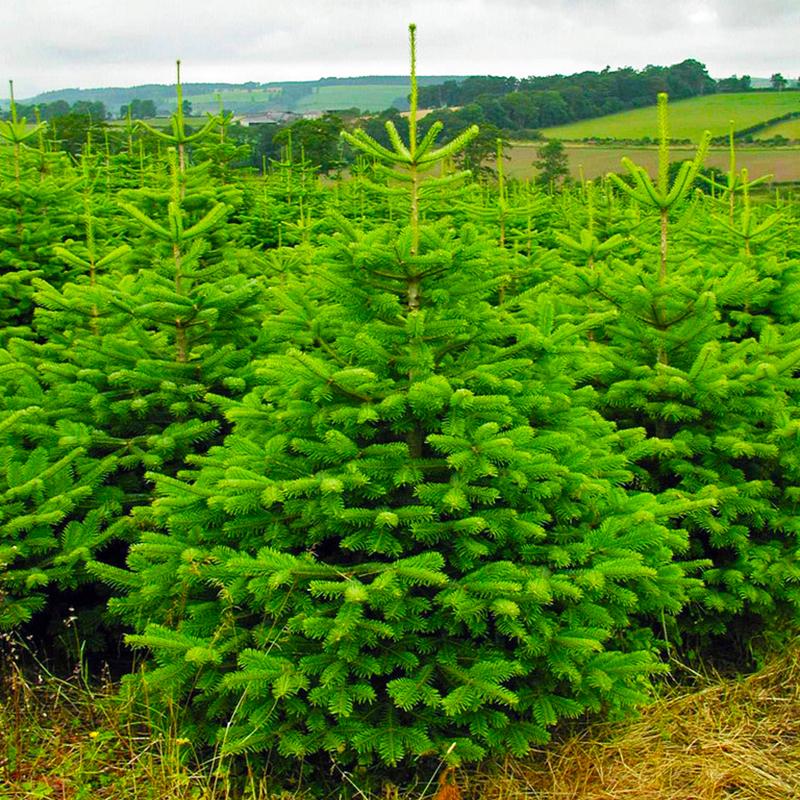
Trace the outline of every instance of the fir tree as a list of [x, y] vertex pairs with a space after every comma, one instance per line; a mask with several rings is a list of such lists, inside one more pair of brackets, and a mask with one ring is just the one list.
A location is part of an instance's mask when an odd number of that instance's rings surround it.
[[[626, 160], [635, 185], [610, 177], [646, 214], [623, 241], [613, 236], [601, 244], [588, 234], [580, 242], [562, 236], [575, 265], [574, 284], [617, 309], [620, 316], [599, 333], [597, 352], [608, 361], [600, 385], [605, 412], [623, 427], [646, 426], [654, 450], [637, 473], [643, 487], [657, 493], [679, 490], [687, 496], [716, 495], [716, 506], [687, 519], [693, 558], [708, 560], [704, 590], [697, 595], [678, 633], [688, 645], [699, 635], [728, 632], [729, 642], [767, 630], [798, 623], [798, 549], [795, 504], [795, 448], [790, 420], [796, 412], [795, 370], [800, 357], [796, 325], [782, 329], [773, 325], [767, 309], [774, 281], [761, 276], [747, 248], [737, 243], [728, 257], [706, 213], [704, 235], [687, 225], [703, 208], [690, 199], [689, 188], [702, 156], [702, 145], [694, 161], [685, 163], [671, 186], [667, 183], [668, 145], [665, 96], [659, 98], [660, 140], [659, 177], [654, 185], [643, 169]], [[780, 223], [774, 217], [753, 228], [744, 175], [744, 184], [729, 184], [743, 189], [742, 230], [752, 233]], [[698, 255], [713, 248], [716, 263]], [[728, 241], [736, 230], [725, 220]]]
[[155, 663], [146, 682], [174, 699], [193, 698], [186, 730], [220, 743], [225, 754], [273, 749], [288, 757], [326, 753], [349, 760], [393, 765], [420, 755], [474, 760], [488, 753], [525, 753], [560, 718], [591, 709], [630, 707], [644, 698], [649, 675], [660, 669], [653, 634], [641, 623], [679, 612], [693, 583], [673, 559], [687, 541], [663, 522], [706, 505], [673, 497], [669, 504], [621, 487], [632, 479], [627, 460], [641, 444], [637, 431], [620, 435], [591, 409], [592, 390], [577, 390], [567, 368], [581, 357], [586, 330], [602, 320], [590, 318], [578, 326], [554, 318], [553, 302], [523, 294], [499, 307], [493, 303], [502, 267], [493, 262], [496, 246], [470, 227], [421, 220], [422, 172], [465, 145], [471, 131], [435, 150], [436, 127], [417, 140], [412, 26], [412, 86], [408, 144], [390, 127], [391, 151], [357, 131], [348, 140], [407, 173], [408, 220], [363, 230], [342, 220], [305, 278], [290, 282], [281, 293], [282, 308], [264, 321], [269, 339], [286, 344], [258, 365], [259, 384], [243, 401], [223, 403], [234, 432], [179, 476], [153, 475], [160, 496], [151, 511], [161, 530], [146, 533], [130, 553], [128, 571], [104, 569], [103, 577], [126, 591], [113, 607], [141, 631], [128, 641], [153, 652]]
[[[26, 376], [29, 405], [19, 406], [16, 394], [5, 403], [10, 423], [7, 475], [8, 491], [21, 492], [14, 477], [39, 468], [47, 475], [58, 467], [49, 484], [25, 483], [28, 503], [7, 505], [4, 517], [9, 544], [17, 555], [13, 570], [3, 577], [26, 602], [25, 613], [5, 614], [11, 622], [22, 620], [43, 603], [39, 586], [50, 584], [68, 591], [88, 579], [82, 565], [112, 539], [135, 539], [135, 528], [126, 514], [151, 499], [143, 470], [177, 471], [186, 454], [203, 450], [224, 424], [216, 407], [204, 398], [210, 389], [223, 396], [239, 397], [247, 387], [249, 348], [259, 337], [257, 318], [263, 287], [240, 268], [240, 255], [229, 243], [225, 222], [232, 209], [221, 198], [237, 200], [236, 187], [217, 188], [208, 178], [208, 165], [191, 166], [187, 154], [182, 167], [174, 150], [166, 187], [136, 190], [111, 214], [106, 194], [96, 191], [101, 168], [92, 148], [86, 147], [82, 159], [84, 241], [59, 244], [52, 250], [74, 277], [61, 285], [33, 278], [38, 305], [34, 326], [40, 342], [19, 338], [10, 339], [5, 357], [8, 367]], [[30, 527], [26, 519], [44, 514], [49, 526]], [[133, 246], [106, 238], [124, 232]]]

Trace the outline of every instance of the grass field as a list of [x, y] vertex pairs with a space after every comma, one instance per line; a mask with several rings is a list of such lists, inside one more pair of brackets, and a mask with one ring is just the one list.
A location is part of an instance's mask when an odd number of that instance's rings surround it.
[[263, 110], [272, 106], [281, 98], [281, 92], [268, 92], [262, 89], [254, 89], [250, 91], [243, 89], [233, 90], [229, 89], [219, 93], [187, 94], [186, 99], [191, 102], [194, 113], [215, 112], [219, 110], [219, 95], [221, 94], [224, 107], [232, 107], [255, 110]]
[[[673, 138], [685, 138], [698, 141], [704, 130], [709, 129], [715, 137], [727, 134], [731, 119], [737, 131], [793, 111], [800, 111], [800, 91], [781, 92], [760, 92], [719, 94], [693, 98], [670, 103], [670, 133]], [[543, 133], [546, 137], [567, 140], [579, 140], [593, 137], [604, 138], [634, 139], [657, 136], [656, 109], [652, 106], [544, 129]]]
[[312, 94], [301, 97], [292, 109], [296, 111], [321, 111], [357, 107], [364, 111], [382, 111], [391, 106], [394, 100], [407, 94], [408, 89], [400, 85], [383, 85], [377, 84], [360, 86], [340, 85], [322, 86], [315, 89]]
[[777, 135], [783, 136], [791, 140], [800, 140], [800, 119], [794, 119], [774, 124], [765, 130], [753, 135], [755, 139], [769, 139]]
[[[657, 149], [653, 147], [637, 147], [625, 146], [613, 147], [569, 144], [564, 146], [568, 154], [571, 176], [579, 178], [581, 165], [586, 178], [595, 178], [611, 172], [625, 172], [620, 159], [627, 156], [654, 174], [657, 168]], [[772, 173], [776, 181], [800, 181], [800, 148], [768, 148], [755, 147], [737, 149], [737, 164], [739, 168], [746, 167], [752, 177]], [[510, 159], [507, 163], [507, 175], [521, 179], [532, 177], [537, 173], [532, 164], [537, 158], [536, 150], [542, 144], [534, 142], [515, 142], [509, 152]], [[704, 164], [727, 170], [730, 160], [727, 148], [712, 148]], [[691, 159], [694, 155], [693, 147], [672, 147], [672, 160]]]
[[[326, 85], [314, 87], [312, 92], [288, 104], [291, 110], [300, 113], [307, 111], [322, 111], [357, 107], [365, 111], [381, 111], [391, 106], [396, 99], [405, 95], [408, 91], [404, 86], [393, 84], [377, 85]], [[226, 90], [221, 93], [224, 106], [242, 111], [260, 111], [269, 108], [283, 109], [287, 107], [287, 99], [280, 93], [257, 88], [252, 90]], [[191, 103], [195, 112], [217, 111], [219, 101], [216, 93], [185, 95]]]

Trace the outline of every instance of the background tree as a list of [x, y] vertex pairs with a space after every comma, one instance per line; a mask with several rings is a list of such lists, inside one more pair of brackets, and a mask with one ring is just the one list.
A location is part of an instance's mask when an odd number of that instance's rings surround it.
[[70, 110], [70, 114], [88, 116], [97, 121], [102, 121], [106, 119], [108, 115], [103, 101], [76, 101], [72, 106]]
[[284, 128], [273, 137], [273, 143], [282, 146], [288, 143], [290, 136], [297, 153], [303, 152], [306, 158], [325, 174], [337, 166], [340, 160], [339, 134], [343, 127], [343, 121], [338, 115], [326, 114], [319, 119], [307, 120], [300, 120]]
[[[502, 135], [502, 131], [495, 126], [488, 123], [480, 127], [480, 132], [456, 157], [456, 162], [459, 168], [469, 170], [476, 176], [481, 175], [496, 177], [497, 173], [497, 140], [502, 139], [505, 150], [510, 147], [508, 141]], [[510, 158], [506, 154], [505, 158]]]
[[775, 73], [771, 76], [770, 81], [773, 89], [780, 91], [784, 89], [788, 82], [784, 76], [780, 73]]
[[94, 141], [102, 141], [102, 130], [108, 126], [103, 120], [90, 114], [72, 113], [54, 119], [49, 122], [49, 128], [50, 138], [59, 142], [62, 150], [74, 156], [80, 153], [84, 147], [91, 132], [93, 136], [99, 134]]
[[687, 59], [682, 62], [671, 67], [668, 72], [667, 85], [670, 95], [675, 98], [690, 97], [714, 92], [716, 88], [716, 82], [709, 76], [705, 65], [694, 59]]
[[735, 74], [727, 78], [721, 79], [717, 82], [717, 92], [734, 92], [749, 91], [751, 88], [751, 77], [748, 75], [744, 75], [740, 78]]
[[537, 149], [538, 159], [533, 163], [539, 172], [538, 180], [546, 186], [557, 185], [564, 181], [569, 176], [568, 157], [563, 143], [557, 139], [552, 139]]
[[40, 108], [41, 119], [44, 121], [48, 121], [67, 114], [70, 113], [70, 105], [64, 100], [58, 100], [51, 103], [43, 104]]
[[129, 111], [132, 119], [143, 119], [155, 117], [157, 112], [156, 106], [154, 100], [142, 100], [138, 98], [134, 98], [130, 103], [120, 107], [120, 112], [119, 116], [123, 118], [127, 116]]

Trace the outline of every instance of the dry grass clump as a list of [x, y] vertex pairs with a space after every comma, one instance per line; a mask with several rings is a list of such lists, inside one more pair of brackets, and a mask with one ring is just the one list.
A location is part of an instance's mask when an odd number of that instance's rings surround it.
[[463, 778], [464, 793], [483, 800], [512, 800], [522, 797], [539, 800], [729, 800], [787, 800], [800, 797], [800, 644], [753, 675], [737, 679], [715, 679], [701, 689], [657, 701], [635, 722], [595, 725], [559, 744], [539, 751], [533, 760], [507, 762], [498, 773]]

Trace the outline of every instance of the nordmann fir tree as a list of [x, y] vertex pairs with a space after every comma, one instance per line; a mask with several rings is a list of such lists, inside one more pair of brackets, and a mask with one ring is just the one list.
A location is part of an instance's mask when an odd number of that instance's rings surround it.
[[579, 326], [559, 325], [546, 301], [533, 322], [493, 303], [501, 273], [491, 258], [498, 245], [466, 225], [457, 231], [444, 221], [424, 225], [419, 213], [424, 172], [465, 144], [474, 130], [435, 150], [436, 127], [417, 140], [414, 29], [412, 25], [411, 111], [408, 144], [390, 127], [393, 150], [383, 148], [360, 132], [347, 136], [353, 145], [393, 166], [408, 186], [407, 220], [364, 231], [342, 220], [305, 280], [283, 291], [284, 309], [265, 319], [264, 332], [287, 347], [259, 364], [260, 383], [243, 401], [224, 404], [234, 431], [176, 478], [153, 474], [159, 496], [151, 512], [161, 531], [145, 532], [128, 557], [129, 572], [107, 570], [106, 577], [128, 590], [113, 607], [141, 631], [128, 642], [151, 651], [154, 662], [143, 678], [149, 689], [188, 703], [183, 734], [219, 744], [222, 756], [272, 750], [325, 766], [329, 759], [395, 765], [426, 756], [468, 761], [492, 753], [525, 753], [560, 717], [639, 703], [658, 664], [652, 635], [634, 621], [678, 612], [691, 583], [672, 559], [686, 539], [661, 521], [694, 508], [678, 498], [670, 507], [620, 488], [631, 479], [625, 448], [638, 447], [639, 433], [619, 434], [590, 409], [592, 391], [575, 389], [566, 371], [594, 318]]
[[532, 284], [540, 283], [550, 268], [558, 268], [558, 261], [549, 253], [533, 246], [538, 232], [546, 227], [552, 212], [551, 198], [538, 190], [531, 192], [517, 185], [510, 191], [505, 178], [503, 144], [499, 137], [496, 141], [496, 165], [497, 183], [496, 190], [473, 183], [471, 196], [455, 202], [455, 206], [462, 212], [464, 221], [481, 221], [498, 237], [499, 252], [494, 257], [505, 262], [504, 275], [498, 287], [498, 299], [502, 303], [508, 294], [512, 294]]
[[[82, 274], [89, 263], [77, 257], [66, 263], [59, 258], [59, 236], [76, 230], [63, 224], [64, 219], [75, 219], [76, 188], [83, 179], [84, 197], [88, 197], [87, 175], [77, 178], [60, 157], [48, 151], [39, 127], [27, 132], [24, 120], [18, 120], [12, 99], [12, 121], [0, 124], [2, 137], [13, 145], [9, 161], [13, 171], [3, 173], [13, 187], [4, 208], [12, 231], [5, 229], [3, 256], [7, 270], [0, 281], [0, 307], [7, 300], [13, 316], [0, 316], [0, 337], [8, 339], [8, 350], [0, 350], [0, 628], [12, 628], [24, 623], [45, 604], [47, 595], [57, 587], [70, 593], [89, 580], [82, 564], [112, 537], [114, 531], [105, 524], [114, 505], [114, 491], [102, 485], [113, 468], [113, 459], [93, 459], [82, 446], [62, 441], [58, 423], [62, 411], [48, 403], [48, 394], [34, 363], [19, 359], [18, 346], [26, 347], [38, 336], [30, 324], [36, 275], [47, 275], [58, 286]], [[93, 254], [92, 213], [87, 206], [86, 229]], [[27, 144], [35, 135], [36, 149]]]
[[[121, 467], [128, 469], [178, 467], [186, 453], [193, 452], [219, 429], [220, 419], [203, 395], [211, 389], [235, 395], [246, 386], [244, 374], [237, 374], [248, 362], [247, 348], [259, 335], [254, 319], [260, 289], [254, 279], [238, 274], [238, 263], [213, 247], [230, 207], [216, 201], [205, 186], [195, 194], [174, 157], [170, 160], [172, 176], [169, 192], [148, 192], [145, 200], [166, 212], [164, 219], [148, 215], [131, 202], [120, 205], [145, 232], [130, 256], [134, 260], [147, 257], [135, 272], [105, 274], [90, 291], [70, 286], [58, 294], [43, 284], [37, 298], [48, 311], [41, 319], [49, 332], [50, 344], [60, 341], [52, 329], [75, 314], [83, 314], [90, 326], [65, 344], [57, 360], [48, 352], [39, 368], [77, 427], [72, 435], [118, 452]], [[128, 476], [134, 506], [147, 499], [147, 491], [133, 479], [134, 473]]]
[[[693, 162], [685, 162], [672, 186], [667, 182], [668, 150], [666, 95], [659, 96], [660, 149], [659, 174], [655, 185], [643, 169], [627, 161], [635, 186], [610, 176], [617, 187], [649, 214], [649, 229], [638, 225], [624, 244], [612, 237], [601, 244], [587, 235], [579, 242], [561, 237], [573, 255], [575, 287], [583, 287], [587, 298], [601, 298], [620, 312], [617, 320], [598, 331], [597, 351], [608, 363], [599, 387], [606, 414], [624, 428], [645, 425], [653, 452], [636, 469], [640, 484], [656, 493], [680, 491], [686, 497], [715, 496], [715, 506], [687, 518], [692, 558], [706, 560], [703, 589], [697, 592], [676, 633], [687, 647], [709, 634], [727, 633], [726, 647], [768, 629], [777, 630], [800, 619], [800, 550], [798, 546], [796, 426], [797, 396], [795, 373], [800, 357], [797, 327], [775, 327], [767, 314], [753, 323], [754, 309], [764, 308], [771, 283], [761, 277], [746, 252], [729, 254], [720, 245], [707, 209], [696, 203], [689, 214], [689, 188], [702, 158], [703, 144]], [[694, 216], [705, 219], [707, 242], [698, 247], [699, 234], [685, 223]], [[714, 243], [715, 263], [697, 255]], [[744, 328], [740, 323], [743, 314], [750, 320]]]
[[0, 347], [13, 336], [31, 337], [30, 325], [34, 309], [32, 279], [38, 275], [59, 284], [71, 274], [53, 253], [52, 247], [77, 234], [76, 196], [75, 191], [78, 181], [72, 174], [66, 159], [45, 152], [45, 144], [41, 135], [46, 126], [41, 124], [30, 127], [24, 118], [18, 118], [12, 83], [10, 83], [11, 105], [11, 120], [0, 120], [0, 148], [11, 156], [0, 160]]
[[[259, 281], [242, 274], [237, 256], [228, 252], [225, 219], [231, 210], [207, 178], [207, 168], [190, 166], [187, 153], [182, 171], [175, 151], [170, 158], [167, 187], [140, 190], [121, 203], [134, 247], [98, 242], [92, 154], [84, 151], [85, 243], [54, 248], [77, 277], [59, 287], [36, 278], [36, 332], [41, 344], [17, 338], [9, 343], [5, 371], [26, 381], [6, 404], [10, 413], [27, 407], [18, 402], [18, 395], [36, 408], [14, 423], [16, 450], [11, 452], [18, 466], [8, 472], [8, 490], [29, 502], [6, 505], [4, 513], [16, 561], [4, 578], [14, 583], [14, 597], [25, 597], [25, 586], [41, 607], [41, 587], [56, 585], [68, 591], [87, 578], [82, 566], [113, 538], [136, 538], [127, 512], [150, 501], [150, 486], [144, 481], [144, 469], [155, 468], [168, 473], [178, 470], [186, 453], [202, 451], [224, 424], [219, 412], [203, 396], [210, 390], [227, 397], [240, 397], [246, 389], [250, 346], [258, 337]], [[48, 475], [51, 464], [59, 467], [57, 476], [42, 485], [15, 477], [37, 469]], [[80, 489], [78, 502], [67, 503], [73, 483]]]

